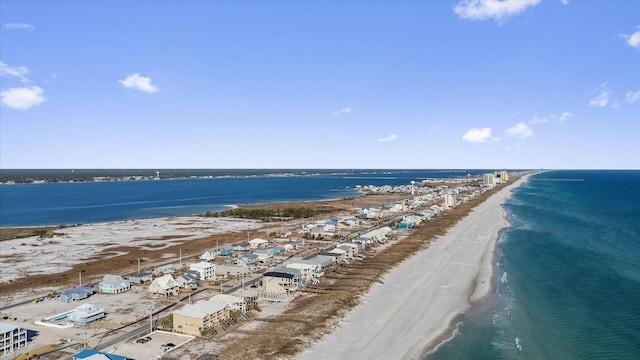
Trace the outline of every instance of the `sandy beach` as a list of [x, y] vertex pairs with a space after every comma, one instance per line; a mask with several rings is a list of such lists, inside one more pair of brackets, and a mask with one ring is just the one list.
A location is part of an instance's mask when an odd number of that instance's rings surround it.
[[487, 199], [428, 248], [420, 252], [389, 272], [384, 279], [384, 283], [373, 287], [361, 304], [345, 317], [338, 328], [299, 356], [303, 360], [332, 358], [351, 359], [394, 359], [417, 358], [427, 350], [434, 347], [450, 332], [456, 317], [470, 309], [472, 303], [488, 295], [490, 291], [494, 252], [499, 230], [508, 226], [505, 212], [501, 206], [511, 194], [511, 190], [527, 180], [525, 176]]

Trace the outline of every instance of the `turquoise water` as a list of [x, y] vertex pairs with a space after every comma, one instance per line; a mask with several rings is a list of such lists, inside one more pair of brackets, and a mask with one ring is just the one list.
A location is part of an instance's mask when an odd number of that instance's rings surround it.
[[[505, 207], [512, 226], [502, 232], [497, 249], [498, 264], [495, 270], [495, 291], [492, 297], [472, 309], [459, 324], [454, 337], [431, 354], [424, 355], [429, 359], [625, 359], [638, 358], [640, 351], [640, 171], [553, 171], [535, 175], [527, 183], [515, 190]], [[564, 181], [568, 179], [580, 179], [584, 181]]]
[[58, 323], [67, 320], [68, 315], [62, 315], [64, 316], [60, 316], [52, 320], [52, 322]]

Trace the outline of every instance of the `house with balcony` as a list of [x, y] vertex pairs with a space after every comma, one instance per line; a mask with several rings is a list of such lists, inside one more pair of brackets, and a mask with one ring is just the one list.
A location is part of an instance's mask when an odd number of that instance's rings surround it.
[[205, 332], [210, 330], [221, 322], [230, 318], [229, 309], [228, 305], [221, 303], [201, 300], [193, 304], [186, 305], [181, 309], [173, 312], [173, 331], [184, 334], [198, 336], [202, 336]]
[[259, 260], [259, 256], [255, 254], [246, 254], [236, 259], [236, 264], [239, 266], [247, 266], [252, 265], [258, 261]]
[[214, 251], [206, 251], [206, 252], [201, 255], [200, 254], [199, 260], [202, 261], [212, 261], [214, 260], [216, 256], [216, 252]]
[[12, 354], [18, 349], [23, 347], [27, 345], [27, 330], [19, 327], [12, 324], [6, 323], [0, 323], [0, 357]]
[[99, 284], [99, 291], [103, 293], [116, 294], [126, 291], [131, 290], [131, 281], [123, 279], [122, 276], [116, 275], [105, 275], [102, 280]]
[[268, 241], [260, 238], [257, 238], [249, 241], [249, 245], [251, 249], [257, 249], [266, 247], [268, 245]]
[[280, 300], [286, 298], [290, 293], [299, 289], [300, 288], [305, 286], [306, 282], [302, 277], [300, 270], [292, 268], [281, 267], [274, 270], [263, 274], [261, 292], [263, 298], [273, 300]]
[[77, 326], [85, 326], [92, 322], [100, 320], [106, 317], [105, 311], [103, 309], [91, 304], [83, 304], [75, 308], [73, 312], [67, 315], [67, 320]]
[[210, 263], [206, 262], [199, 262], [190, 265], [189, 270], [192, 270], [198, 272], [201, 280], [216, 280], [216, 268], [215, 264]]
[[218, 255], [223, 256], [229, 256], [233, 255], [234, 250], [232, 246], [226, 245], [225, 245], [221, 247], [218, 252]]
[[177, 295], [179, 292], [179, 285], [173, 277], [172, 275], [168, 274], [161, 277], [154, 279], [149, 286], [149, 290], [150, 294], [154, 294], [168, 296]]
[[231, 311], [241, 311], [242, 313], [246, 312], [247, 308], [246, 304], [244, 301], [243, 297], [233, 296], [235, 295], [221, 294], [217, 294], [210, 298], [209, 297], [209, 301], [221, 303], [227, 305]]
[[193, 270], [188, 270], [174, 280], [179, 284], [180, 288], [191, 288], [197, 287], [201, 286], [200, 275], [197, 271]]

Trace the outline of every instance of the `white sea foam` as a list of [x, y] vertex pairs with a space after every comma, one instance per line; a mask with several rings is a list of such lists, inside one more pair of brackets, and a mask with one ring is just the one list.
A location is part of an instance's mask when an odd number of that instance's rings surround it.
[[506, 284], [507, 284], [507, 272], [503, 272], [503, 274], [501, 278], [501, 283]]
[[445, 344], [454, 339], [460, 332], [459, 328], [463, 323], [462, 321], [457, 323], [456, 324], [452, 332], [450, 337], [447, 338], [440, 343], [432, 349], [425, 353], [428, 356], [433, 354]]

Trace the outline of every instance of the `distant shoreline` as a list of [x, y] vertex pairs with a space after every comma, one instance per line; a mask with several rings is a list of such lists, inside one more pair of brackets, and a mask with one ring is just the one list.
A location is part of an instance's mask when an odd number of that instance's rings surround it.
[[[67, 183], [138, 181], [192, 179], [241, 178], [270, 177], [296, 177], [319, 176], [341, 176], [359, 174], [388, 175], [395, 173], [411, 171], [420, 171], [454, 173], [461, 173], [460, 177], [470, 172], [477, 173], [495, 171], [491, 169], [154, 169], [82, 169], [78, 170], [68, 169], [0, 169], [0, 185]], [[508, 170], [512, 171], [523, 171], [521, 170]]]

